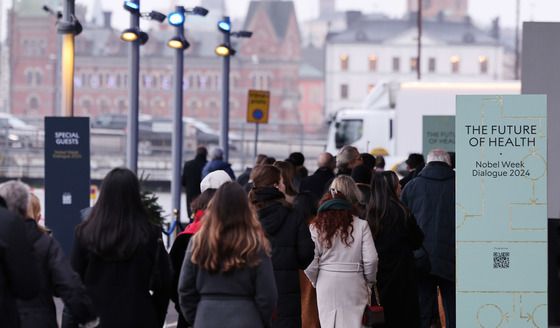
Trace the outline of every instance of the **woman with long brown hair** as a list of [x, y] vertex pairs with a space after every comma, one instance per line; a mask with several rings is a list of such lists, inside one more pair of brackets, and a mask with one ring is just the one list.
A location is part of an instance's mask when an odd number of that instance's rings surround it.
[[310, 229], [312, 238], [315, 243], [315, 258], [305, 272], [317, 291], [317, 300], [321, 327], [343, 327], [358, 328], [362, 326], [362, 316], [369, 299], [369, 289], [376, 279], [377, 263], [377, 254], [369, 226], [366, 221], [360, 219], [353, 215], [353, 207], [340, 192], [331, 191], [322, 198], [316, 218], [312, 221]]
[[271, 327], [272, 312], [276, 306], [277, 294], [270, 257], [270, 247], [260, 224], [250, 207], [245, 193], [239, 183], [227, 182], [219, 188], [207, 209], [201, 229], [191, 239], [181, 271], [179, 282], [179, 301], [182, 312], [187, 322], [194, 327]]

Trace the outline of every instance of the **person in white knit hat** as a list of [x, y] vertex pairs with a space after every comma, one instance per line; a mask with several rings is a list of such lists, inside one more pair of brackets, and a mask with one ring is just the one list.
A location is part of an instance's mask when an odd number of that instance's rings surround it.
[[184, 258], [186, 250], [192, 236], [201, 229], [202, 219], [206, 209], [218, 188], [225, 183], [232, 181], [228, 173], [222, 170], [218, 170], [210, 173], [201, 181], [200, 186], [201, 193], [198, 197], [194, 199], [191, 205], [193, 212], [193, 222], [188, 225], [183, 232], [177, 236], [170, 251], [170, 257], [173, 268], [173, 289], [172, 300], [176, 303], [176, 308], [179, 314], [178, 324], [178, 328], [183, 327], [187, 327], [187, 323], [182, 316], [177, 301], [177, 288], [180, 271]]

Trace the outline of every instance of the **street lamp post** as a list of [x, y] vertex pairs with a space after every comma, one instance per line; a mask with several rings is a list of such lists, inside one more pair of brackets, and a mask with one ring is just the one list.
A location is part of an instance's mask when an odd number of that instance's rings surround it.
[[75, 48], [74, 46], [75, 36], [81, 33], [82, 29], [81, 25], [75, 16], [75, 0], [66, 0], [64, 4], [64, 10], [61, 18], [57, 23], [57, 30], [59, 34], [62, 34], [61, 63], [61, 79], [62, 83], [61, 88], [61, 95], [62, 99], [61, 103], [62, 109], [61, 113], [65, 116], [70, 117], [74, 115], [74, 108], [73, 104], [74, 94], [74, 70]]
[[168, 19], [169, 24], [176, 27], [176, 35], [167, 42], [168, 47], [175, 49], [175, 54], [176, 66], [175, 73], [174, 104], [172, 147], [172, 174], [171, 183], [172, 205], [172, 214], [177, 224], [175, 228], [180, 229], [180, 223], [181, 173], [182, 161], [183, 139], [183, 81], [184, 59], [184, 51], [190, 46], [184, 35], [184, 24], [186, 14], [192, 14], [201, 16], [205, 16], [209, 11], [201, 7], [196, 7], [191, 10], [187, 10], [182, 6], [177, 6], [175, 12], [169, 14]]
[[224, 35], [223, 43], [217, 47], [215, 51], [217, 55], [223, 57], [222, 97], [222, 107], [220, 121], [220, 137], [219, 144], [223, 151], [224, 161], [229, 162], [229, 91], [230, 57], [234, 55], [235, 51], [231, 46], [231, 36], [248, 38], [252, 36], [252, 32], [247, 31], [231, 32], [231, 24], [230, 17], [226, 16], [218, 23], [218, 28]]
[[129, 65], [129, 104], [130, 108], [127, 120], [127, 130], [126, 149], [127, 167], [133, 172], [137, 173], [138, 153], [138, 138], [139, 96], [139, 58], [140, 46], [145, 44], [148, 40], [148, 34], [140, 30], [140, 17], [156, 20], [162, 23], [167, 16], [155, 11], [148, 13], [140, 13], [140, 0], [124, 1], [123, 7], [130, 13], [130, 27], [121, 33], [121, 39], [130, 43], [129, 54], [130, 58]]
[[[220, 125], [220, 135], [219, 146], [223, 149], [224, 153], [224, 158], [225, 162], [229, 162], [229, 87], [230, 65], [230, 56], [223, 56], [223, 66], [222, 89], [222, 105]], [[227, 47], [231, 47], [230, 40], [230, 34], [228, 30], [228, 33], [223, 33], [224, 43]], [[230, 24], [230, 17], [224, 17], [224, 21]]]
[[[139, 53], [140, 41], [138, 38], [130, 42], [129, 51], [130, 60], [128, 69], [129, 73], [129, 104], [130, 108], [128, 113], [127, 124], [126, 155], [127, 161], [127, 167], [134, 172], [137, 173], [138, 151], [138, 128], [139, 106]], [[129, 2], [132, 6], [137, 5], [137, 12], [131, 11], [130, 20], [130, 28], [133, 29], [139, 30], [139, 16], [138, 14], [140, 6], [140, 0], [134, 0]]]

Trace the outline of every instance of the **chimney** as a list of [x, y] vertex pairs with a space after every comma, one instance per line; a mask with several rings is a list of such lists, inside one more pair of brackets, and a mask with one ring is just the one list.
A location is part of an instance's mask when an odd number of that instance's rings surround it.
[[500, 39], [500, 19], [501, 18], [497, 17], [496, 18], [492, 20], [491, 36], [495, 39], [498, 40]]
[[103, 27], [109, 29], [111, 29], [112, 13], [111, 11], [104, 11], [103, 14]]
[[362, 12], [360, 11], [346, 11], [346, 26], [349, 28], [353, 26], [357, 23], [362, 20]]

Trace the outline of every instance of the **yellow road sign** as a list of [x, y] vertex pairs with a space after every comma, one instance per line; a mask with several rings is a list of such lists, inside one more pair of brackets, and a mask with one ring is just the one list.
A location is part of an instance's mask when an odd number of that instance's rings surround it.
[[249, 90], [248, 96], [247, 117], [247, 122], [252, 123], [267, 124], [269, 115], [270, 95], [270, 91], [256, 90]]

